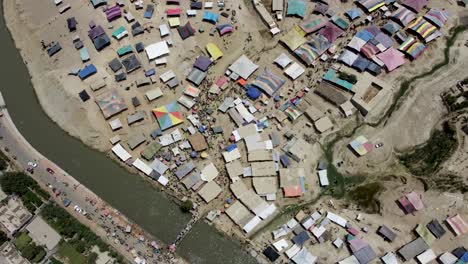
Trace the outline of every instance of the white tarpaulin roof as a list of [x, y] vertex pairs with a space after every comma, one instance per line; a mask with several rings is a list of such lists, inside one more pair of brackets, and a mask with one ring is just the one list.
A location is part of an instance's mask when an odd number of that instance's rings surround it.
[[344, 52], [339, 56], [339, 60], [345, 64], [351, 67], [354, 62], [359, 56], [359, 55], [349, 50], [344, 50]]
[[327, 212], [327, 218], [329, 219], [333, 222], [345, 228], [346, 226], [347, 220], [346, 220], [340, 216], [330, 212]]
[[243, 230], [247, 233], [248, 233], [254, 229], [257, 225], [261, 223], [262, 220], [257, 216], [254, 216], [243, 228]]
[[302, 248], [292, 259], [292, 261], [296, 264], [312, 264], [316, 263], [317, 257], [311, 254], [306, 248]]
[[291, 63], [292, 63], [292, 60], [284, 53], [282, 53], [273, 61], [277, 64], [283, 69]]
[[120, 145], [122, 144], [117, 144], [112, 148], [112, 152], [120, 158], [124, 162], [133, 157]]
[[217, 169], [213, 163], [211, 163], [201, 170], [201, 179], [204, 181], [209, 182], [216, 178], [217, 177], [219, 173]]
[[251, 74], [257, 70], [259, 66], [255, 64], [248, 58], [244, 55], [243, 55], [237, 59], [228, 69], [235, 73], [241, 77], [245, 80], [249, 78]]
[[273, 243], [274, 248], [279, 252], [280, 252], [284, 249], [286, 249], [289, 245], [287, 241], [288, 240], [282, 239], [278, 241]]
[[429, 249], [427, 250], [421, 254], [417, 256], [419, 263], [424, 264], [425, 264], [429, 263], [435, 259], [436, 259], [436, 256], [433, 250], [431, 249]]
[[166, 41], [162, 41], [148, 45], [145, 49], [146, 52], [149, 60], [152, 60], [156, 58], [160, 57], [164, 55], [169, 54], [169, 48]]
[[163, 37], [169, 35], [170, 33], [168, 26], [165, 24], [163, 24], [159, 26], [160, 33], [161, 37]]
[[306, 70], [297, 63], [295, 62], [285, 70], [285, 74], [290, 77], [290, 78], [294, 80], [301, 76], [305, 71]]
[[383, 263], [386, 264], [398, 264], [398, 261], [396, 255], [392, 252], [390, 252], [388, 253], [381, 258]]
[[135, 167], [142, 172], [148, 176], [150, 176], [151, 172], [152, 172], [152, 168], [150, 167], [145, 163], [141, 160], [140, 159], [136, 159], [133, 163], [134, 168]]

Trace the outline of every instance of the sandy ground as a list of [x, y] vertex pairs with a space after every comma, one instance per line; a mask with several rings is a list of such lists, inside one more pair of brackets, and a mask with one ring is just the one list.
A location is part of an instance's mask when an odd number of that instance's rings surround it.
[[[154, 27], [150, 32], [134, 37], [129, 36], [120, 41], [112, 40], [111, 46], [98, 53], [87, 36], [88, 22], [92, 20], [104, 27], [109, 35], [112, 31], [100, 8], [94, 10], [90, 4], [71, 3], [72, 9], [61, 15], [51, 1], [46, 3], [32, 0], [5, 1], [5, 14], [7, 23], [27, 65], [38, 97], [47, 114], [65, 130], [91, 147], [107, 152], [111, 146], [108, 139], [115, 135], [120, 135], [124, 143], [131, 134], [142, 132], [148, 136], [149, 132], [158, 127], [151, 113], [151, 109], [179, 98], [188, 83], [185, 79], [196, 57], [205, 52], [204, 46], [209, 42], [214, 42], [224, 53], [224, 57], [211, 67], [207, 78], [210, 82], [223, 74], [228, 65], [244, 53], [261, 67], [256, 74], [266, 67], [281, 76], [283, 71], [272, 65], [272, 61], [282, 52], [290, 54], [284, 46], [278, 43], [279, 36], [272, 37], [249, 1], [227, 1], [228, 18], [220, 17], [221, 22], [232, 22], [235, 28], [234, 34], [221, 38], [217, 33], [211, 37], [208, 32], [215, 26], [201, 21], [201, 12], [189, 21], [195, 29], [204, 28], [204, 33], [197, 32], [194, 36], [182, 42], [175, 28], [170, 30], [173, 43], [166, 67], [156, 67], [157, 75], [171, 69], [175, 72], [181, 83], [175, 90], [171, 90], [159, 82], [137, 89], [134, 83], [136, 79], [143, 77], [143, 69], [155, 68], [149, 63], [144, 52], [136, 55], [142, 63], [142, 69], [128, 75], [128, 80], [116, 84], [107, 63], [117, 56], [115, 51], [122, 46], [142, 41], [145, 45], [162, 40], [156, 27], [165, 22], [164, 4], [157, 4], [152, 20], [143, 19], [143, 10], [136, 11], [133, 5], [126, 7], [142, 24], [148, 22]], [[423, 143], [429, 136], [432, 129], [445, 112], [438, 95], [464, 76], [468, 53], [463, 48], [462, 41], [466, 41], [468, 34], [463, 34], [452, 51], [454, 61], [435, 75], [418, 81], [417, 86], [405, 99], [403, 105], [389, 120], [385, 126], [375, 129], [366, 127], [359, 131], [373, 141], [385, 141], [385, 146], [360, 159], [356, 158], [346, 147], [348, 140], [337, 143], [336, 160], [345, 160], [344, 170], [349, 173], [373, 173], [385, 171], [394, 166], [394, 151], [408, 148]], [[312, 140], [310, 157], [301, 164], [311, 176], [307, 179], [311, 186], [303, 200], [313, 199], [320, 191], [314, 168], [322, 153], [319, 144], [337, 131], [349, 129], [355, 122], [354, 117], [344, 118], [339, 109], [331, 105], [318, 96], [311, 93], [312, 104], [328, 114], [334, 124], [333, 130], [320, 135], [310, 126], [305, 117], [292, 124], [286, 120], [280, 133], [290, 130], [299, 137], [306, 135]], [[379, 77], [391, 85], [393, 94], [403, 79], [424, 71], [442, 59], [442, 51], [445, 41], [440, 39], [430, 45], [425, 54], [415, 62], [408, 63], [390, 74], [383, 74]], [[109, 87], [116, 87], [130, 109], [117, 116], [125, 126], [114, 134], [94, 102], [93, 97], [105, 92]], [[220, 169], [224, 167], [218, 148], [218, 143], [225, 143], [234, 126], [227, 115], [214, 112], [210, 124], [224, 127], [224, 135], [210, 138], [210, 159], [199, 162], [199, 169], [211, 161]], [[67, 75], [70, 69], [84, 66], [70, 39], [78, 34], [90, 52], [91, 61], [98, 69], [98, 74], [83, 82], [76, 77]], [[282, 90], [286, 100], [305, 87], [314, 88], [326, 69], [330, 66], [330, 62], [319, 62], [319, 67], [306, 69], [306, 74], [295, 82], [288, 80]], [[216, 181], [225, 189], [221, 195], [206, 207], [196, 193], [184, 191], [174, 178], [169, 189], [177, 192], [179, 197], [189, 197], [202, 206], [201, 213], [213, 208], [221, 208], [227, 198], [231, 196], [228, 190], [228, 180], [223, 171]], [[41, 47], [41, 39], [46, 43], [58, 40], [64, 49], [51, 59]], [[402, 193], [404, 187], [398, 186], [389, 193], [389, 202], [384, 203], [384, 218], [395, 212], [391, 200]], [[127, 114], [137, 111], [146, 112], [145, 120], [130, 127], [125, 124]], [[373, 121], [390, 105], [390, 97], [386, 99], [366, 117], [366, 121]], [[155, 87], [161, 87], [165, 95], [149, 104], [143, 94]], [[337, 0], [329, 1], [332, 9], [341, 14], [355, 4], [350, 2], [344, 4]], [[224, 215], [216, 221], [215, 225], [228, 233], [232, 232], [232, 222]], [[283, 33], [301, 21], [297, 18], [286, 18], [278, 23]], [[93, 93], [89, 88], [90, 84], [101, 78], [106, 78], [107, 88]], [[75, 16], [79, 24], [77, 32], [69, 33], [66, 27], [66, 18]], [[214, 100], [203, 99], [202, 106], [215, 110], [222, 101], [221, 97]], [[78, 93], [85, 88], [93, 99], [83, 103], [79, 100]], [[238, 95], [242, 92], [234, 83], [222, 96]], [[114, 29], [122, 25], [129, 31], [130, 25], [122, 18], [111, 23]], [[349, 32], [337, 41], [337, 46], [341, 47], [351, 39], [353, 33]], [[275, 112], [271, 101], [268, 106], [263, 106], [260, 116]], [[131, 99], [136, 95], [143, 104], [135, 109], [131, 104]], [[369, 223], [374, 225], [382, 218], [377, 215], [368, 215]], [[458, 11], [457, 7], [448, 3], [442, 3], [453, 15]], [[281, 200], [276, 203], [280, 206], [291, 203], [298, 203], [297, 199]], [[135, 156], [145, 147], [141, 145], [132, 152]], [[447, 29], [457, 21], [451, 20], [443, 32], [447, 36]], [[426, 194], [431, 203], [436, 194]], [[417, 189], [418, 183], [414, 182], [407, 185]], [[333, 253], [323, 249], [323, 257]], [[271, 121], [271, 129], [275, 129], [276, 121]], [[183, 15], [181, 19], [183, 25], [188, 19]], [[415, 219], [410, 221], [409, 228], [413, 228]], [[236, 228], [235, 233], [242, 237], [242, 232]], [[200, 89], [207, 89], [208, 85], [206, 81]], [[400, 222], [399, 216], [395, 215], [393, 221]], [[183, 4], [183, 14], [188, 7]], [[431, 217], [423, 212], [421, 217]], [[451, 169], [456, 171], [457, 162]], [[308, 3], [310, 11], [314, 4]], [[398, 243], [407, 242], [406, 237]], [[250, 184], [250, 179], [245, 179], [246, 184]], [[232, 18], [233, 9], [237, 15]], [[383, 245], [384, 249], [391, 248]]]

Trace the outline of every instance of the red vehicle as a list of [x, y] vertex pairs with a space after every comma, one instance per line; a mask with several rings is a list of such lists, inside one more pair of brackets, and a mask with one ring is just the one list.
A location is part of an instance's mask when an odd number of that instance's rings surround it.
[[50, 169], [52, 168], [47, 168], [46, 171], [52, 175], [56, 174], [55, 173], [54, 170]]

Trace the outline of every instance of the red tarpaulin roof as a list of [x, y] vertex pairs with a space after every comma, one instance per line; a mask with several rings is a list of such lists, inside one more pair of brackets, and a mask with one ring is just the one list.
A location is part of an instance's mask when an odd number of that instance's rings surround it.
[[333, 43], [337, 38], [341, 36], [344, 32], [342, 29], [330, 22], [328, 22], [326, 26], [319, 31], [319, 34], [325, 37], [331, 43]]
[[392, 71], [405, 63], [404, 54], [392, 47], [385, 51], [377, 55], [376, 55], [378, 59], [380, 59], [385, 65], [388, 71]]
[[406, 6], [416, 12], [419, 12], [427, 5], [428, 1], [426, 0], [405, 0], [401, 3], [405, 6]]

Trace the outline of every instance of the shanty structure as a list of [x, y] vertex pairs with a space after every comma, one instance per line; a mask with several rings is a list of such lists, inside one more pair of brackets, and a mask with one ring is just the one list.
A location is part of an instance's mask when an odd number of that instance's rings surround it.
[[361, 135], [362, 136], [358, 136], [357, 138], [350, 142], [350, 146], [354, 151], [354, 152], [360, 156], [366, 155], [369, 152], [373, 149], [373, 146], [371, 142], [365, 137]]
[[428, 0], [403, 0], [402, 2], [402, 6], [403, 5], [417, 13], [418, 13], [428, 4]]
[[391, 14], [391, 17], [397, 21], [403, 26], [405, 27], [414, 20], [417, 18], [416, 14], [410, 10], [402, 6], [401, 5], [398, 9]]
[[289, 16], [298, 16], [296, 17], [304, 18], [306, 13], [307, 7], [306, 3], [302, 0], [288, 0], [287, 5], [287, 13], [285, 13]]
[[177, 125], [183, 122], [183, 117], [179, 106], [176, 102], [172, 102], [168, 104], [154, 109], [152, 111], [154, 115], [157, 119], [159, 125], [162, 130], [165, 130], [169, 128]]
[[332, 22], [328, 22], [325, 26], [325, 27], [320, 30], [319, 33], [319, 34], [323, 36], [331, 43], [332, 43], [338, 38], [344, 34], [344, 30], [337, 26], [333, 23]]
[[468, 225], [462, 217], [458, 214], [455, 215], [446, 219], [447, 222], [450, 226], [454, 233], [458, 236], [468, 233]]
[[427, 12], [424, 16], [425, 19], [430, 22], [434, 25], [440, 29], [441, 28], [445, 25], [448, 20], [449, 17], [448, 12], [442, 9], [436, 8], [431, 8], [431, 10]]
[[389, 72], [393, 71], [394, 70], [405, 63], [404, 54], [392, 47], [385, 51], [376, 55], [378, 59], [382, 61]]
[[118, 93], [116, 89], [111, 89], [109, 91], [95, 97], [96, 102], [103, 114], [106, 119], [107, 119], [127, 109], [127, 105], [126, 105], [124, 100]]
[[285, 83], [285, 80], [284, 80], [266, 68], [265, 69], [256, 79], [252, 84], [252, 85], [256, 87], [262, 91], [269, 96], [271, 96], [277, 92]]
[[288, 31], [285, 35], [280, 38], [280, 41], [283, 43], [292, 51], [296, 50], [296, 49], [307, 41], [307, 39], [299, 33], [296, 29], [292, 28], [292, 29]]
[[308, 65], [312, 65], [315, 61], [318, 58], [330, 48], [331, 44], [328, 39], [321, 35], [314, 35], [309, 41], [303, 44], [293, 52], [299, 57], [300, 58], [301, 58], [304, 63]]
[[168, 54], [170, 53], [169, 48], [166, 41], [161, 41], [149, 45], [146, 47], [145, 48], [146, 53], [149, 60], [152, 60]]
[[317, 31], [326, 25], [327, 21], [325, 19], [318, 17], [320, 18], [311, 18], [307, 20], [300, 24], [300, 28], [307, 34], [312, 33]]
[[258, 68], [259, 66], [251, 61], [247, 56], [243, 55], [237, 59], [233, 64], [229, 66], [229, 70], [236, 74], [245, 80], [249, 78]]
[[211, 201], [217, 197], [222, 191], [222, 189], [215, 181], [211, 181], [207, 183], [198, 191], [198, 193], [207, 203]]
[[357, 3], [366, 9], [366, 11], [370, 13], [371, 12], [378, 10], [380, 8], [385, 5], [385, 1], [383, 0], [358, 0]]
[[377, 231], [377, 233], [383, 237], [387, 240], [391, 242], [395, 241], [396, 235], [391, 229], [384, 225], [382, 225], [382, 227], [381, 225]]
[[414, 258], [418, 255], [430, 248], [422, 238], [418, 238], [400, 248], [398, 252], [405, 261], [408, 261]]
[[211, 42], [206, 45], [206, 49], [209, 54], [214, 61], [215, 61], [222, 57], [223, 55], [223, 53], [221, 51], [214, 43]]

